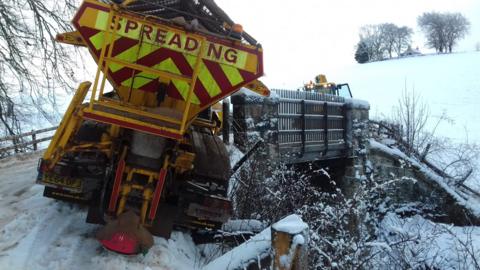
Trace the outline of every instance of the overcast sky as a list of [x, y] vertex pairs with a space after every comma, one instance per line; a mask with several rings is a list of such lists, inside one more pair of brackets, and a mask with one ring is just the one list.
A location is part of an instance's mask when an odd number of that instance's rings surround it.
[[294, 88], [311, 79], [318, 73], [331, 73], [343, 67], [355, 64], [354, 57], [354, 47], [358, 40], [358, 33], [360, 26], [367, 24], [374, 24], [386, 22], [391, 22], [401, 26], [405, 25], [414, 29], [415, 33], [413, 47], [419, 47], [424, 53], [429, 51], [423, 47], [424, 39], [416, 24], [416, 18], [424, 12], [429, 11], [448, 12], [462, 12], [472, 23], [470, 35], [455, 49], [459, 51], [472, 51], [476, 42], [480, 42], [480, 0], [406, 0], [402, 1], [382, 0], [336, 0], [332, 1], [320, 0], [298, 0], [294, 1], [272, 0], [243, 0], [239, 1], [225, 0], [215, 0], [222, 7], [233, 20], [243, 25], [245, 30], [258, 40], [264, 47], [265, 69], [266, 75], [263, 80], [272, 88], [280, 87]]

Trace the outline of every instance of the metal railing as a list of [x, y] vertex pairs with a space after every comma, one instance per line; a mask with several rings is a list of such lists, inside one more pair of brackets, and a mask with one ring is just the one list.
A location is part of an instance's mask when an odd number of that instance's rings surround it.
[[[57, 129], [56, 125], [55, 127], [45, 128], [46, 129], [32, 130], [32, 131], [16, 135], [8, 136], [0, 138], [0, 143], [11, 142], [11, 144], [4, 147], [0, 146], [0, 158], [4, 156], [10, 152], [10, 151], [14, 151], [14, 153], [24, 152], [28, 146], [32, 146], [31, 150], [35, 151], [38, 150], [38, 145], [43, 142], [50, 141], [54, 135], [50, 135], [42, 138], [37, 138], [37, 134], [38, 135], [46, 133], [53, 131]], [[27, 141], [24, 139], [29, 136], [31, 139]]]
[[278, 142], [281, 155], [294, 155], [301, 158], [308, 154], [312, 154], [321, 158], [328, 154], [339, 155], [339, 153], [347, 148], [345, 136], [345, 116], [344, 109], [345, 101], [342, 97], [310, 92], [282, 90], [274, 90], [276, 94], [280, 97], [278, 107]]

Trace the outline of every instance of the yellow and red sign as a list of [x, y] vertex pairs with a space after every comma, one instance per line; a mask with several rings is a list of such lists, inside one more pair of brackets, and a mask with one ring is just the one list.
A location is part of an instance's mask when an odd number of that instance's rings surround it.
[[[204, 108], [229, 95], [263, 75], [263, 56], [261, 48], [251, 46], [232, 40], [211, 35], [187, 32], [182, 29], [168, 25], [160, 20], [143, 18], [138, 15], [124, 11], [113, 11], [111, 6], [92, 0], [85, 0], [73, 20], [74, 25], [92, 54], [99, 65], [108, 64], [108, 79], [115, 88], [122, 86], [149, 92], [157, 92], [160, 86], [160, 77], [159, 73], [153, 74], [152, 70], [167, 72], [187, 77], [192, 77], [198, 60], [200, 60], [198, 68], [198, 76], [192, 96], [191, 102]], [[186, 100], [190, 86], [186, 81], [177, 79], [170, 79], [167, 92], [168, 96], [175, 99]], [[103, 63], [98, 63], [103, 50], [111, 52], [111, 58], [119, 61], [107, 61]], [[106, 31], [115, 32], [113, 41], [105, 35]], [[134, 68], [120, 63], [136, 64]], [[205, 41], [202, 52], [202, 40]]]

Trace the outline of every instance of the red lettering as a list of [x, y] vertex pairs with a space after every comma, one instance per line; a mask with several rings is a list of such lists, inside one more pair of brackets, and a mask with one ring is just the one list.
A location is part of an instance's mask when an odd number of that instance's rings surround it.
[[236, 51], [232, 49], [229, 49], [225, 51], [225, 60], [231, 63], [236, 63], [238, 58], [237, 55], [237, 51]]
[[217, 49], [213, 43], [210, 43], [210, 45], [208, 49], [207, 56], [210, 58], [213, 52], [215, 58], [218, 59], [220, 59], [222, 54], [223, 48], [223, 46], [219, 46], [218, 51]]
[[[110, 27], [111, 30], [113, 30], [117, 20], [115, 15], [114, 17], [113, 15]], [[117, 26], [117, 31], [120, 30], [121, 26], [121, 25], [119, 22]]]
[[152, 27], [148, 25], [144, 25], [143, 28], [143, 32], [146, 37], [150, 40], [152, 40], [151, 35], [153, 31], [153, 28]]
[[165, 38], [166, 40], [167, 31], [160, 29], [159, 30], [158, 28], [156, 37], [155, 42], [156, 42], [163, 45], [163, 44], [167, 43], [166, 42]]
[[194, 51], [198, 48], [199, 44], [197, 40], [189, 37], [187, 37], [186, 41], [185, 50], [188, 51]]
[[174, 44], [180, 49], [182, 48], [180, 36], [178, 34], [174, 34], [174, 36], [173, 36], [168, 44], [170, 46]]
[[137, 22], [128, 20], [126, 24], [125, 31], [125, 33], [127, 33], [131, 30], [134, 30], [138, 28], [138, 24]]

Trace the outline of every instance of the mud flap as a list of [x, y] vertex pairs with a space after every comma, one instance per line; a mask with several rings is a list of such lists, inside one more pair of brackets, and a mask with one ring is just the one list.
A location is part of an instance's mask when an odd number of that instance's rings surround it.
[[178, 206], [171, 205], [167, 203], [162, 203], [158, 206], [155, 218], [152, 225], [149, 230], [153, 235], [167, 239], [169, 239], [173, 229], [174, 223], [177, 218], [179, 214]]
[[87, 223], [105, 225], [106, 223], [104, 219], [104, 213], [102, 205], [101, 206], [102, 202], [101, 192], [97, 190], [98, 191], [95, 191], [89, 206], [88, 212], [86, 220]]

